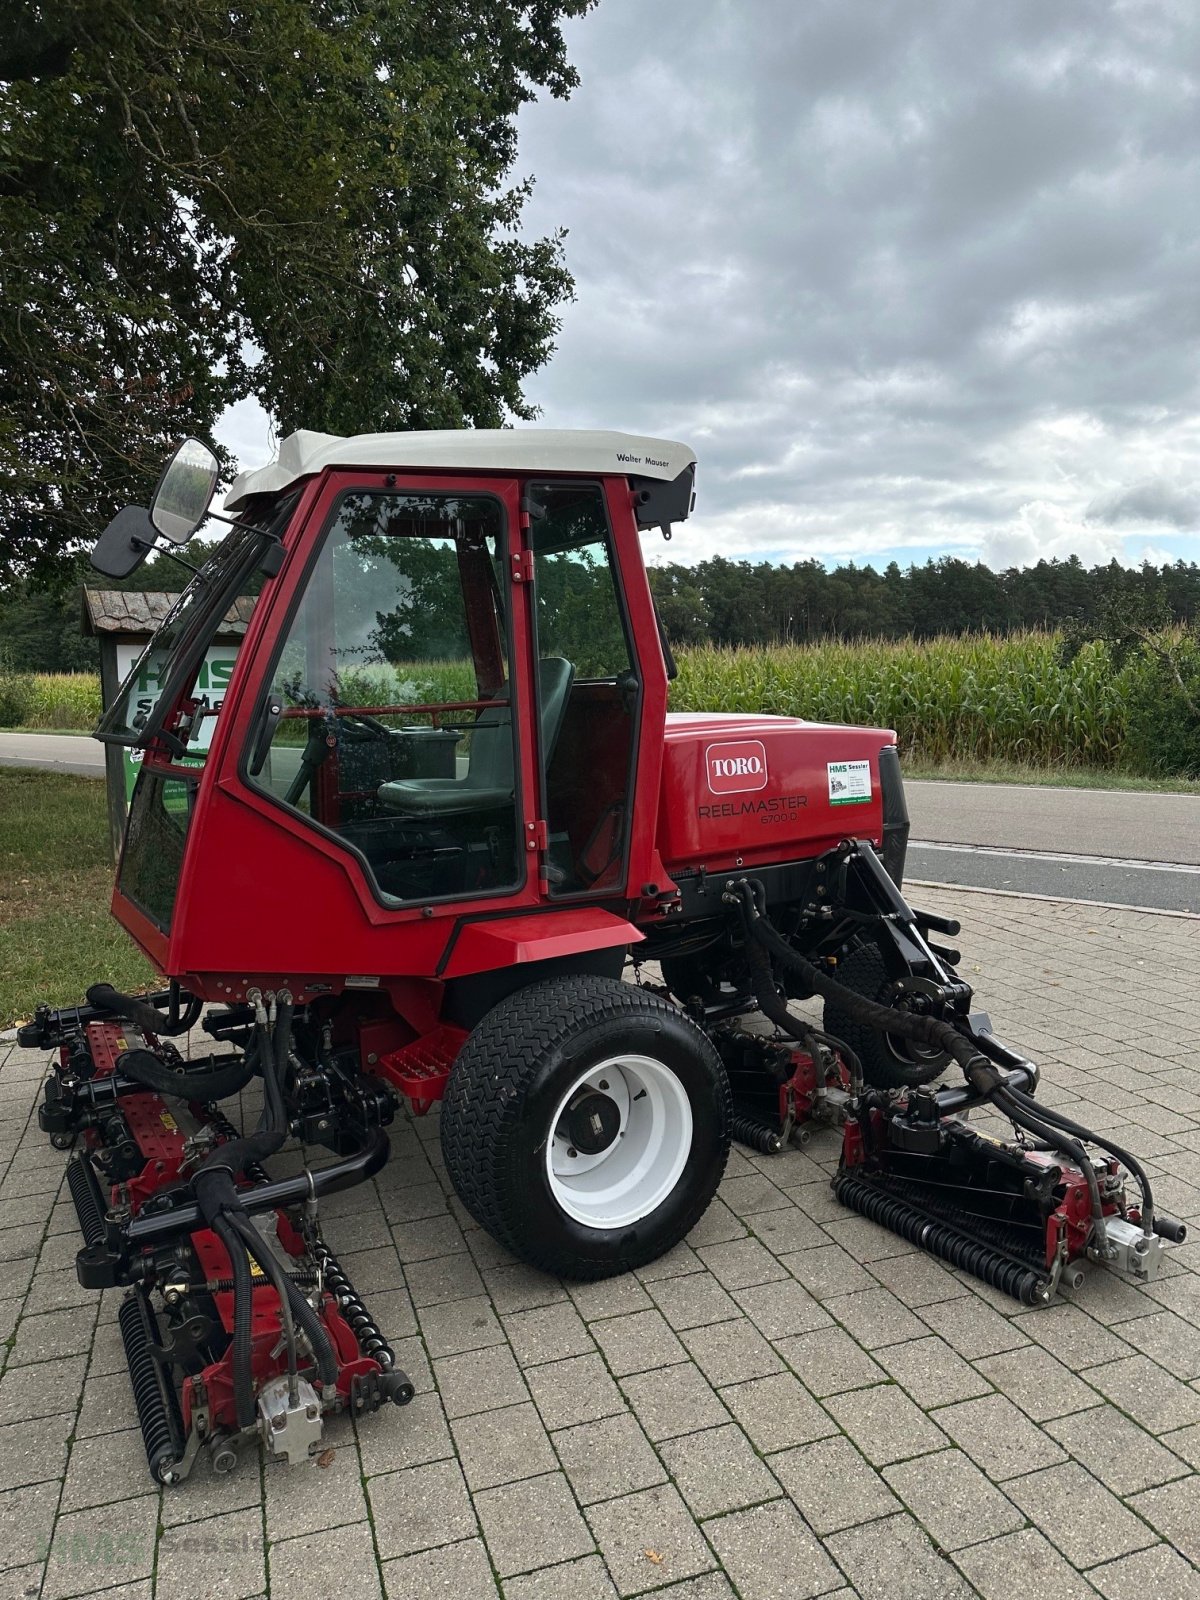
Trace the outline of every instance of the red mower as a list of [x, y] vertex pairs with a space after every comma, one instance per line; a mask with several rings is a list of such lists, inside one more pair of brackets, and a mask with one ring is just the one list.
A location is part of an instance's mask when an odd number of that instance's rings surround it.
[[[96, 736], [142, 753], [112, 902], [115, 916], [169, 981], [162, 993], [130, 998], [100, 983], [79, 1008], [37, 1011], [20, 1042], [57, 1051], [39, 1120], [63, 1150], [85, 1243], [77, 1270], [89, 1287], [129, 1286], [119, 1317], [151, 1473], [173, 1483], [205, 1452], [220, 1471], [257, 1435], [274, 1458], [303, 1459], [319, 1449], [325, 1416], [409, 1400], [413, 1388], [319, 1233], [319, 1200], [381, 1170], [395, 1109], [441, 1106], [440, 1142], [453, 1188], [476, 1220], [519, 1259], [563, 1277], [598, 1278], [645, 1265], [686, 1236], [715, 1194], [732, 1138], [771, 1153], [814, 1119], [844, 1130], [835, 1192], [845, 1204], [1028, 1304], [1045, 1301], [1090, 1258], [1145, 1280], [1184, 1227], [1154, 1210], [1149, 1180], [1133, 1156], [1036, 1101], [1037, 1068], [998, 1040], [958, 971], [957, 923], [910, 907], [902, 892], [908, 821], [893, 733], [768, 716], [667, 714], [672, 657], [649, 591], [639, 537], [687, 518], [693, 502], [694, 455], [682, 444], [613, 434], [516, 430], [362, 436], [291, 435], [274, 465], [241, 476], [226, 501], [228, 535], [194, 577], [105, 715]], [[151, 549], [183, 546], [207, 515], [218, 464], [191, 439], [168, 462], [149, 511], [127, 507], [98, 540], [92, 565], [114, 578], [131, 574]], [[231, 606], [248, 593], [257, 598], [219, 716], [202, 691], [204, 655]], [[264, 1165], [291, 1139], [333, 1159], [273, 1178]], [[1003, 1139], [972, 1126], [968, 1113], [986, 1104], [1012, 1126]], [[215, 1049], [185, 1060], [171, 1041], [200, 1026]], [[247, 1133], [220, 1109], [252, 1098], [262, 1111]], [[824, 1000], [821, 1026], [791, 1001]]]

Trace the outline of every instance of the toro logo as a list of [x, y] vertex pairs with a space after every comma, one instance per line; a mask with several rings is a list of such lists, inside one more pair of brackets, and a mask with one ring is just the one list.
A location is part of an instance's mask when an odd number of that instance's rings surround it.
[[705, 760], [708, 785], [711, 792], [718, 795], [764, 789], [768, 781], [767, 760], [764, 746], [759, 740], [713, 744], [707, 747]]

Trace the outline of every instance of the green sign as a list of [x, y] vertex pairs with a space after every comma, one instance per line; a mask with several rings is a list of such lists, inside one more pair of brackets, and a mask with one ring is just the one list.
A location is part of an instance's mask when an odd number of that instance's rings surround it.
[[[193, 692], [203, 711], [220, 711], [237, 656], [237, 645], [231, 642], [210, 647], [198, 670]], [[135, 716], [141, 711], [149, 712], [156, 702], [161, 686], [156, 666], [147, 662], [139, 671], [131, 700], [130, 715]], [[186, 757], [178, 758], [177, 765], [202, 768], [216, 726], [217, 716], [199, 716]], [[140, 749], [125, 748], [123, 752], [126, 803], [132, 794], [143, 755]], [[117, 673], [122, 682], [133, 667], [143, 647], [136, 644], [118, 644], [116, 650]]]

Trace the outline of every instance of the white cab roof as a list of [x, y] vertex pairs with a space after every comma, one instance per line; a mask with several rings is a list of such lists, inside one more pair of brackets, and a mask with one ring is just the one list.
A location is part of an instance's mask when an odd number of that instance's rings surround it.
[[673, 481], [697, 460], [693, 451], [683, 443], [608, 431], [519, 428], [400, 432], [340, 437], [301, 429], [282, 440], [276, 462], [238, 476], [225, 500], [226, 509], [235, 510], [252, 495], [280, 492], [301, 479], [330, 467], [367, 467], [390, 470], [545, 472], [591, 475], [606, 473]]

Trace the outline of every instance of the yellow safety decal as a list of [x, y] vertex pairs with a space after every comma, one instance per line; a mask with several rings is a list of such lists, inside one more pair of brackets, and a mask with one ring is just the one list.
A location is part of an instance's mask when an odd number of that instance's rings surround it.
[[174, 1132], [179, 1132], [178, 1124], [170, 1113], [164, 1110], [160, 1115], [160, 1120], [163, 1126], [167, 1131]]

